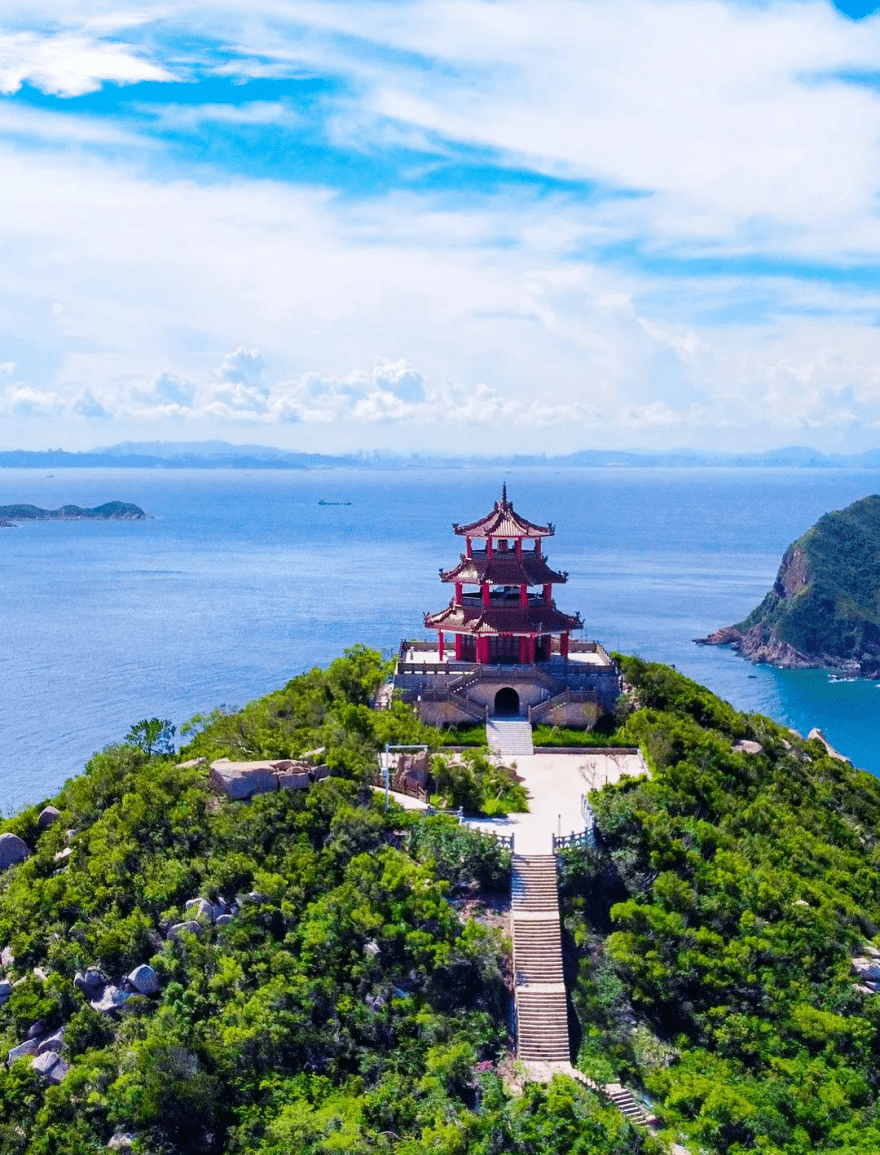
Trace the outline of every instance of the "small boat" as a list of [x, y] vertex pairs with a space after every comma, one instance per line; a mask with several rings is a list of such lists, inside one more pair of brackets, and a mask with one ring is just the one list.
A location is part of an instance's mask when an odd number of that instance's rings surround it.
[[318, 503], [319, 506], [350, 506], [352, 503], [349, 501], [328, 501], [321, 499]]

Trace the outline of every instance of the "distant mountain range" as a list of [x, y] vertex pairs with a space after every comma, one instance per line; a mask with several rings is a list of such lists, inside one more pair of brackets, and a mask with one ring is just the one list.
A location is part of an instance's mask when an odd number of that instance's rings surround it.
[[83, 452], [61, 450], [11, 450], [0, 452], [0, 468], [130, 467], [147, 468], [326, 469], [348, 467], [369, 469], [458, 468], [470, 466], [567, 467], [768, 468], [855, 468], [880, 469], [880, 448], [854, 455], [828, 454], [807, 447], [793, 446], [752, 453], [699, 452], [694, 450], [638, 451], [587, 449], [564, 455], [446, 455], [423, 453], [404, 455], [378, 451], [331, 455], [298, 452], [258, 445], [241, 445], [220, 441], [158, 442], [127, 442]]

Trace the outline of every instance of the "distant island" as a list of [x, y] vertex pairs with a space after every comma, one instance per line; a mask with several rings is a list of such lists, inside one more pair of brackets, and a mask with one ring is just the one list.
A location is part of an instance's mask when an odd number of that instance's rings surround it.
[[869, 678], [880, 678], [880, 496], [869, 496], [840, 511], [827, 513], [785, 551], [775, 583], [759, 606], [744, 621], [694, 641], [709, 645], [728, 645], [751, 661], [787, 668], [827, 668]]
[[137, 505], [118, 501], [112, 501], [93, 508], [84, 508], [74, 505], [66, 505], [54, 510], [48, 510], [29, 504], [20, 504], [0, 506], [0, 527], [11, 527], [22, 521], [53, 520], [145, 520], [150, 516]]

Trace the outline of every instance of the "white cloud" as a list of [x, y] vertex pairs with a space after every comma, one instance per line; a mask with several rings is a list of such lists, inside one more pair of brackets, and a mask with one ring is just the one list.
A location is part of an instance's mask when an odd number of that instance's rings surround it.
[[175, 103], [158, 106], [139, 103], [135, 106], [139, 111], [155, 118], [163, 128], [192, 133], [197, 133], [207, 126], [219, 124], [245, 126], [293, 126], [301, 120], [286, 101], [252, 101], [241, 104], [226, 104], [212, 103], [189, 105]]
[[[215, 434], [250, 423], [309, 448], [318, 425], [326, 448], [361, 437], [377, 445], [403, 423], [412, 445], [455, 447], [472, 426], [491, 431], [513, 449], [570, 448], [615, 437], [653, 446], [663, 436], [742, 442], [813, 435], [856, 442], [880, 417], [879, 293], [867, 278], [834, 284], [832, 271], [880, 261], [880, 100], [875, 89], [828, 78], [843, 72], [880, 72], [880, 18], [852, 24], [819, 0], [741, 4], [710, 0], [417, 0], [404, 4], [259, 0], [248, 6], [144, 0], [134, 15], [101, 0], [88, 9], [66, 0], [29, 9], [0, 0], [10, 33], [0, 48], [0, 83], [10, 92], [25, 81], [65, 96], [140, 79], [193, 78], [194, 104], [158, 106], [152, 127], [209, 136], [225, 123], [288, 126], [307, 114], [278, 101], [198, 102], [198, 75], [320, 75], [340, 81], [325, 99], [331, 143], [348, 147], [355, 168], [364, 154], [426, 149], [407, 172], [437, 164], [435, 190], [336, 197], [333, 189], [205, 175], [169, 176], [128, 125], [7, 104], [0, 111], [0, 174], [3, 180], [0, 352], [19, 381], [0, 395], [5, 416], [107, 418], [118, 425], [170, 421]], [[472, 155], [476, 165], [523, 168], [601, 185], [537, 193], [527, 184], [490, 192], [443, 184], [443, 163]], [[755, 257], [787, 269], [785, 276], [756, 271]], [[711, 269], [685, 263], [694, 255], [715, 258]], [[67, 147], [98, 145], [99, 160]], [[812, 262], [802, 278], [794, 259]]]
[[71, 408], [74, 415], [91, 420], [96, 419], [106, 419], [111, 417], [111, 413], [94, 395], [90, 390], [86, 389], [78, 396], [73, 399]]
[[195, 397], [196, 387], [193, 381], [164, 369], [147, 389], [134, 389], [135, 398], [149, 407], [164, 409], [171, 406], [174, 411], [191, 408]]
[[0, 414], [15, 417], [54, 417], [60, 415], [66, 408], [64, 398], [54, 391], [36, 389], [26, 384], [18, 383], [9, 387], [0, 394]]
[[63, 32], [47, 36], [30, 31], [0, 33], [0, 92], [8, 94], [17, 91], [25, 81], [45, 92], [66, 96], [75, 96], [98, 89], [103, 82], [130, 83], [147, 80], [160, 81], [172, 78], [168, 70], [139, 57], [131, 48], [120, 44]]

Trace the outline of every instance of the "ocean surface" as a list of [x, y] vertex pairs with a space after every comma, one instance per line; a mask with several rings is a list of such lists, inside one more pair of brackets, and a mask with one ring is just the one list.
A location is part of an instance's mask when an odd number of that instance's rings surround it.
[[0, 503], [96, 506], [112, 499], [137, 503], [152, 516], [145, 522], [47, 522], [0, 530], [0, 807], [4, 814], [50, 795], [92, 755], [147, 716], [169, 717], [177, 726], [197, 712], [243, 704], [360, 641], [392, 653], [402, 637], [423, 637], [422, 613], [446, 605], [451, 591], [439, 582], [438, 569], [455, 563], [461, 546], [450, 523], [473, 521], [488, 511], [506, 480], [510, 498], [523, 516], [557, 526], [546, 553], [570, 580], [555, 592], [560, 609], [581, 611], [587, 636], [611, 648], [670, 663], [744, 710], [763, 712], [804, 733], [816, 725], [856, 764], [880, 775], [880, 750], [876, 741], [880, 691], [873, 681], [837, 681], [820, 671], [783, 671], [750, 665], [728, 650], [694, 646], [692, 639], [742, 619], [771, 588], [784, 548], [824, 513], [880, 490], [876, 470], [531, 469], [262, 471], [114, 470], [0, 470]]

